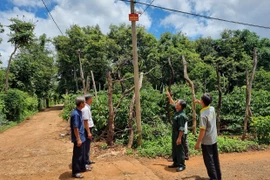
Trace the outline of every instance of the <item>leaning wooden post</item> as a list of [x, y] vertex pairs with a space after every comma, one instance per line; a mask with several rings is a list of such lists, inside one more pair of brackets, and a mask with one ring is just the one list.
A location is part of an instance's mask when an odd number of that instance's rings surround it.
[[193, 124], [192, 129], [193, 134], [195, 135], [196, 133], [196, 108], [195, 99], [196, 101], [194, 86], [193, 82], [190, 80], [187, 72], [187, 63], [185, 59], [184, 55], [182, 55], [182, 59], [184, 67], [184, 77], [189, 84], [191, 88], [192, 92], [192, 118], [193, 116], [192, 120]]
[[114, 118], [113, 101], [112, 97], [113, 95], [113, 83], [111, 77], [111, 73], [109, 72], [107, 73], [108, 87], [108, 102], [109, 114], [108, 125], [107, 125], [108, 127], [107, 140], [106, 140], [108, 145], [111, 146], [113, 145], [114, 129]]
[[254, 48], [253, 59], [253, 66], [250, 79], [249, 80], [248, 70], [246, 73], [246, 108], [244, 122], [244, 129], [242, 137], [242, 140], [245, 140], [247, 132], [248, 119], [252, 116], [252, 113], [250, 108], [251, 98], [252, 85], [254, 78], [255, 73], [257, 64], [257, 53], [256, 48]]
[[79, 59], [80, 69], [80, 73], [82, 81], [83, 89], [85, 95], [86, 93], [86, 86], [85, 81], [84, 74], [82, 66], [81, 57], [80, 56], [81, 50], [79, 50], [81, 49], [77, 50]]
[[[134, 118], [133, 114], [134, 116], [133, 112], [135, 100], [135, 94], [134, 92], [133, 97], [130, 103], [129, 110], [129, 118], [128, 122], [129, 130], [129, 141], [127, 147], [130, 148], [132, 147], [134, 138], [134, 134], [133, 123], [134, 125], [133, 116]], [[139, 84], [139, 90], [142, 86], [143, 76], [143, 73], [140, 73]]]
[[97, 103], [98, 102], [98, 98], [96, 86], [93, 73], [91, 70], [91, 74], [94, 87], [95, 95]]

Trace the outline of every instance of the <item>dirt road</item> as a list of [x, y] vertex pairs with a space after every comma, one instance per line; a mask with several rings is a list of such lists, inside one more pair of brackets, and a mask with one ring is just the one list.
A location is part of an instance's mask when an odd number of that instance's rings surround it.
[[[61, 137], [60, 134], [67, 132], [68, 123], [63, 121], [58, 115], [62, 106], [55, 106], [37, 114], [24, 122], [0, 134], [0, 180], [61, 180], [72, 179], [70, 166], [72, 153], [72, 144], [69, 140], [69, 137]], [[173, 180], [181, 179], [188, 180], [195, 180], [208, 179], [201, 155], [193, 158], [186, 162], [188, 168], [184, 171], [179, 173], [167, 168], [171, 163], [162, 158], [155, 159], [139, 158], [133, 158], [125, 155], [125, 149], [110, 149], [98, 151], [97, 142], [93, 149], [93, 157], [96, 162], [92, 171], [84, 173], [85, 179], [108, 180], [156, 180], [160, 179]], [[224, 180], [270, 180], [270, 150], [265, 151], [241, 153], [225, 154], [220, 155], [221, 166]]]

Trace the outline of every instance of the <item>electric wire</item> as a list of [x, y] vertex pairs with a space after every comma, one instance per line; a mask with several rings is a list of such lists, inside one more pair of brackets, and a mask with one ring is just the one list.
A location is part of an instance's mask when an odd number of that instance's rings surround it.
[[62, 35], [65, 35], [63, 33], [54, 19], [49, 10], [47, 6], [44, 1], [45, 0], [40, 0], [44, 3], [43, 4], [51, 18], [55, 24]]
[[[216, 18], [216, 17], [202, 15], [188, 12], [183, 11], [170, 8], [168, 8], [160, 6], [155, 5], [142, 2], [136, 2], [134, 3], [139, 4], [149, 6], [160, 9], [173, 12], [189, 15], [203, 18], [208, 19], [214, 20], [221, 21], [229, 23], [244, 25], [253, 27], [266, 29], [270, 29], [270, 27], [266, 26], [259, 25], [243, 22], [228, 20], [220, 18]], [[129, 0], [121, 0], [119, 1], [128, 2], [132, 2]]]
[[144, 10], [140, 15], [141, 17], [144, 13], [144, 11], [145, 13], [147, 9], [152, 5], [155, 0], [152, 0], [151, 2]]

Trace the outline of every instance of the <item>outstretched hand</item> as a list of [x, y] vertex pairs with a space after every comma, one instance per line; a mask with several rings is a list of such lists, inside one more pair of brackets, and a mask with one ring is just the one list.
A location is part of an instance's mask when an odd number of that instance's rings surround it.
[[195, 102], [193, 103], [197, 103], [200, 104], [201, 102], [201, 101], [197, 99], [193, 101]]

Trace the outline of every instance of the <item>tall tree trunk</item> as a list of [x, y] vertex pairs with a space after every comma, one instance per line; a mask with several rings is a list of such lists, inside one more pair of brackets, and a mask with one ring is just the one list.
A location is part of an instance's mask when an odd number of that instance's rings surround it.
[[49, 104], [50, 100], [47, 96], [46, 98], [46, 108], [49, 108]]
[[247, 132], [248, 120], [252, 115], [251, 108], [250, 110], [251, 97], [252, 85], [254, 78], [255, 73], [257, 64], [257, 53], [256, 48], [254, 48], [253, 59], [253, 66], [250, 78], [249, 77], [248, 71], [247, 70], [246, 77], [246, 108], [244, 122], [244, 129], [242, 137], [242, 140], [245, 140]]
[[111, 73], [109, 72], [107, 73], [108, 87], [108, 100], [109, 114], [108, 125], [107, 142], [108, 145], [111, 146], [113, 145], [114, 129], [114, 117], [113, 102], [112, 98], [113, 92], [113, 85], [111, 77]]
[[217, 128], [217, 133], [220, 134], [220, 116], [221, 108], [222, 98], [222, 94], [220, 82], [220, 76], [219, 67], [217, 64], [216, 71], [217, 76], [218, 90], [218, 95], [219, 93], [218, 99], [217, 114], [216, 122]]
[[76, 73], [76, 69], [74, 65], [74, 77], [76, 88], [76, 92], [77, 92], [79, 88], [78, 85], [78, 79]]
[[[134, 139], [134, 131], [133, 126], [134, 122], [133, 117], [134, 119], [134, 108], [135, 98], [135, 94], [134, 92], [129, 108], [129, 118], [128, 122], [129, 130], [129, 141], [127, 147], [130, 148], [132, 147]], [[139, 90], [142, 86], [143, 76], [143, 73], [140, 74], [139, 85]]]
[[196, 108], [195, 99], [196, 101], [195, 92], [194, 85], [193, 83], [189, 78], [187, 70], [187, 63], [185, 59], [184, 55], [182, 55], [182, 59], [184, 67], [184, 77], [189, 84], [191, 88], [192, 92], [192, 120], [193, 124], [192, 128], [192, 132], [195, 136], [196, 132]]
[[9, 88], [9, 75], [8, 77], [9, 73], [10, 67], [13, 55], [15, 54], [18, 48], [16, 44], [14, 50], [12, 53], [8, 61], [8, 65], [6, 71], [6, 77], [5, 90], [6, 94]]
[[92, 71], [91, 70], [91, 74], [94, 88], [96, 100], [98, 103], [98, 98], [96, 86], [94, 76]]
[[90, 89], [90, 80], [89, 76], [87, 76], [86, 81], [86, 91], [89, 91]]
[[[171, 71], [171, 78], [169, 83], [168, 90], [171, 96], [172, 96], [171, 88], [171, 84], [172, 85], [174, 81], [175, 73], [172, 65], [170, 60], [170, 56], [168, 59], [168, 63], [170, 67]], [[170, 108], [170, 104], [168, 100], [167, 103], [166, 107], [167, 111], [167, 118], [170, 123], [171, 124], [172, 124], [171, 113]]]
[[83, 89], [85, 95], [87, 93], [85, 80], [84, 75], [82, 64], [80, 56], [80, 50], [79, 52], [79, 58], [80, 70], [80, 74], [82, 81]]

